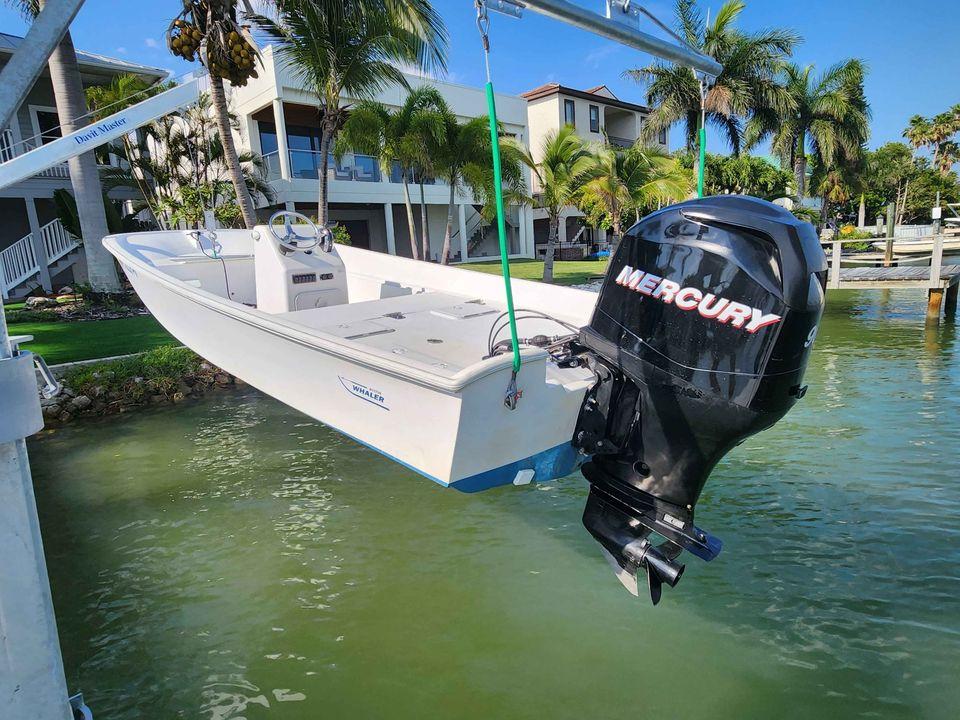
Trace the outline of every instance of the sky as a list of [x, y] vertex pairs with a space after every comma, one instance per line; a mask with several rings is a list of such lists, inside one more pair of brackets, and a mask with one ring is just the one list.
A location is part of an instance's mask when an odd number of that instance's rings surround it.
[[[910, 116], [917, 114], [930, 116], [960, 102], [960, 0], [808, 0], [791, 4], [778, 0], [748, 0], [739, 25], [748, 31], [777, 26], [794, 28], [805, 40], [794, 52], [794, 61], [822, 68], [853, 56], [864, 60], [868, 67], [866, 90], [872, 109], [870, 147], [899, 140]], [[652, 57], [528, 11], [519, 20], [491, 12], [491, 73], [496, 91], [515, 95], [550, 81], [582, 89], [605, 83], [622, 100], [644, 104], [643, 88], [622, 76], [623, 70], [648, 64]], [[79, 49], [168, 69], [178, 76], [192, 69], [187, 63], [171, 56], [164, 46], [164, 30], [182, 5], [180, 0], [87, 0], [71, 27], [75, 44]], [[471, 0], [433, 0], [448, 27], [451, 43], [446, 80], [481, 87], [485, 81], [482, 52]], [[21, 35], [27, 31], [21, 15], [5, 5], [0, 8], [0, 31]], [[662, 19], [670, 19], [670, 0], [643, 3]], [[712, 132], [707, 145], [713, 151], [728, 151], [720, 137]], [[580, 5], [602, 11], [603, 0], [573, 0]], [[701, 0], [701, 9], [715, 11], [722, 4], [716, 0]], [[675, 148], [681, 141], [681, 132], [671, 132], [671, 143]], [[649, 22], [643, 29], [654, 32]]]

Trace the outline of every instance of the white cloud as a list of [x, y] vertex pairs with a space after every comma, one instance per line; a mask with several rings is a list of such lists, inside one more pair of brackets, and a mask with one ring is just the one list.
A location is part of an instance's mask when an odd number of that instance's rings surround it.
[[116, 48], [115, 52], [119, 54], [127, 54], [127, 48], [122, 46], [117, 48]]
[[153, 38], [147, 37], [144, 42], [145, 46], [149, 48], [159, 48], [159, 42]]
[[584, 58], [584, 63], [592, 69], [598, 69], [609, 57], [618, 53], [622, 46], [613, 42], [608, 42], [590, 51]]

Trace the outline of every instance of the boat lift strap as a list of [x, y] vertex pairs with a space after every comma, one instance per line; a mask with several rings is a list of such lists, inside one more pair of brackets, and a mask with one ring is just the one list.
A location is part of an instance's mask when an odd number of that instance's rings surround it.
[[477, 25], [480, 32], [483, 46], [487, 80], [485, 88], [488, 111], [492, 153], [493, 178], [500, 254], [513, 352], [513, 363], [511, 379], [505, 394], [504, 403], [511, 410], [516, 408], [520, 395], [517, 386], [517, 377], [521, 367], [521, 360], [509, 264], [501, 170], [501, 162], [498, 127], [493, 86], [490, 73], [488, 32], [489, 22], [485, 0], [475, 0], [477, 15]]

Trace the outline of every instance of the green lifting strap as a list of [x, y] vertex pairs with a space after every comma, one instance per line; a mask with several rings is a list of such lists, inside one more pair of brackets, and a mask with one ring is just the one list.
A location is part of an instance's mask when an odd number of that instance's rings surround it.
[[[698, 79], [700, 92], [701, 106], [698, 121], [698, 143], [699, 149], [697, 187], [697, 197], [701, 199], [704, 195], [704, 188], [706, 164], [706, 116], [705, 111], [707, 88], [705, 78], [701, 76]], [[696, 72], [694, 74], [696, 78]]]
[[699, 170], [698, 175], [697, 197], [701, 199], [704, 195], [705, 166], [706, 158], [706, 131], [701, 121], [698, 133], [699, 154], [698, 163]]
[[492, 83], [488, 81], [486, 85], [486, 94], [488, 109], [492, 152], [493, 174], [501, 263], [505, 289], [513, 352], [513, 374], [520, 372], [521, 360], [511, 283], [507, 241], [501, 173], [501, 162], [499, 142], [498, 124]]

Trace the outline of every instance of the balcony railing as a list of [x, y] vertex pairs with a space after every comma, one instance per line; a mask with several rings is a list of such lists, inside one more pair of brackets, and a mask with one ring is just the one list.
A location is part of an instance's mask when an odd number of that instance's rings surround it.
[[631, 140], [627, 138], [610, 135], [608, 135], [607, 138], [610, 144], [616, 147], [627, 149], [631, 148], [636, 143], [636, 139]]
[[282, 176], [280, 164], [280, 156], [278, 150], [262, 155], [262, 159], [264, 166], [265, 175], [268, 180], [280, 179]]
[[[401, 183], [403, 179], [403, 171], [399, 162], [393, 161], [388, 177], [384, 178], [378, 160], [372, 156], [360, 154], [347, 154], [338, 164], [331, 154], [328, 161], [328, 180], [363, 182], [382, 182]], [[291, 149], [289, 153], [289, 161], [290, 175], [292, 179], [318, 179], [321, 165], [320, 153], [316, 151]], [[275, 151], [262, 156], [267, 177], [270, 180], [280, 179], [282, 175], [279, 151]], [[424, 178], [424, 184], [431, 185], [437, 182], [432, 178]], [[412, 177], [411, 182], [418, 183], [420, 178]]]
[[[11, 128], [6, 128], [0, 136], [0, 162], [6, 162], [15, 158], [35, 148], [35, 145], [27, 141], [16, 143]], [[34, 177], [69, 178], [69, 172], [67, 163], [62, 163], [46, 169], [36, 174]]]

